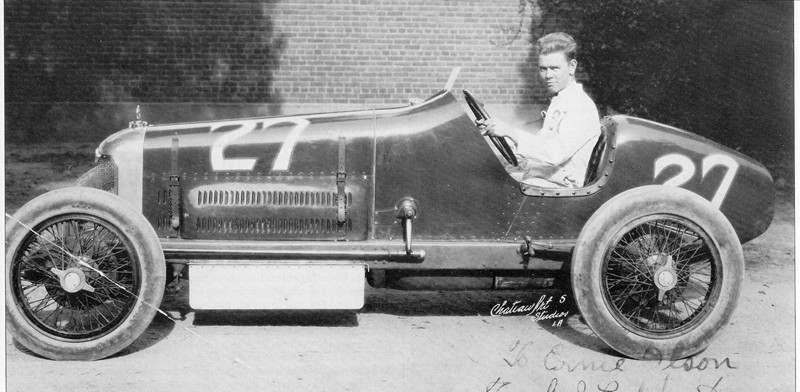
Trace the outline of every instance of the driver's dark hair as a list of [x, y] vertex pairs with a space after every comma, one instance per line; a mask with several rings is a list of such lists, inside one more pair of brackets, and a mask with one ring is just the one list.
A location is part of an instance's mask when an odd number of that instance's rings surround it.
[[576, 42], [572, 36], [563, 32], [554, 32], [541, 37], [537, 42], [537, 49], [539, 56], [556, 52], [561, 52], [565, 54], [568, 60], [576, 59], [578, 46]]

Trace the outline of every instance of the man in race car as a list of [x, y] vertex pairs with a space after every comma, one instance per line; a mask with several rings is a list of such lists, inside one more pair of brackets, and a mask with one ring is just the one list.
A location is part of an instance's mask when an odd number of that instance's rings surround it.
[[580, 187], [584, 185], [586, 171], [592, 151], [600, 134], [600, 125], [598, 111], [592, 99], [584, 92], [581, 84], [577, 83], [575, 77], [577, 44], [571, 35], [561, 32], [555, 32], [540, 38], [537, 43], [539, 75], [545, 84], [549, 93], [554, 95], [545, 115], [543, 125], [538, 133], [532, 133], [515, 127], [497, 119], [489, 119], [477, 122], [482, 134], [510, 138], [520, 165], [515, 169], [521, 172], [521, 181], [526, 184], [543, 187]]

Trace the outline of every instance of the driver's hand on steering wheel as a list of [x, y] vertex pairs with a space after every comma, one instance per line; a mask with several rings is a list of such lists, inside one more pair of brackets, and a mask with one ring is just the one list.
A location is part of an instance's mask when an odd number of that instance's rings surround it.
[[516, 145], [518, 137], [517, 136], [519, 131], [513, 126], [501, 120], [491, 118], [487, 119], [483, 119], [476, 122], [478, 129], [482, 135], [487, 136], [506, 137], [512, 140]]

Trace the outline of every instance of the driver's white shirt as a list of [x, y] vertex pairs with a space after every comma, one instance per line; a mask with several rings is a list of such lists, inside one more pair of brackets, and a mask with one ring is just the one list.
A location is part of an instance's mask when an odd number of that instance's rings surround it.
[[592, 151], [600, 134], [600, 123], [597, 108], [589, 96], [584, 92], [581, 83], [572, 83], [553, 97], [545, 116], [542, 129], [537, 133], [521, 132], [515, 151], [519, 162], [519, 169], [523, 174], [521, 181], [526, 184], [545, 187], [579, 187], [584, 185], [586, 171]]

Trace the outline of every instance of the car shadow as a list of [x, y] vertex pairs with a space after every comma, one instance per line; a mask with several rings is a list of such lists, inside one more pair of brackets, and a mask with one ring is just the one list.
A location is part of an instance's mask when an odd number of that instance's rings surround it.
[[131, 344], [119, 352], [107, 358], [113, 358], [124, 357], [146, 349], [157, 344], [168, 337], [175, 328], [175, 322], [162, 314], [158, 313], [145, 331]]
[[[384, 314], [406, 317], [439, 316], [472, 317], [490, 316], [493, 310], [502, 305], [509, 309], [515, 301], [522, 305], [536, 304], [540, 299], [553, 299], [547, 313], [566, 312], [566, 316], [536, 322], [543, 330], [570, 344], [590, 350], [614, 356], [619, 356], [592, 332], [581, 316], [572, 298], [570, 287], [559, 283], [552, 287], [523, 290], [426, 291], [412, 291], [366, 287], [364, 307], [358, 310], [195, 310], [189, 307], [188, 281], [185, 281], [183, 289], [178, 293], [166, 293], [160, 309], [170, 315], [170, 319], [159, 313], [146, 331], [133, 344], [112, 357], [122, 357], [145, 349], [156, 344], [167, 337], [175, 327], [176, 322], [190, 320], [192, 326], [275, 326], [298, 327], [338, 327], [353, 328], [359, 325], [358, 317], [362, 314]], [[506, 317], [530, 317], [523, 314], [503, 316]], [[564, 303], [557, 303], [564, 296]]]
[[339, 310], [205, 310], [196, 312], [193, 323], [196, 326], [281, 326], [304, 327], [354, 327], [358, 326], [357, 314], [353, 311]]
[[576, 304], [569, 288], [565, 291], [569, 293], [566, 300], [561, 309], [566, 311], [570, 314], [560, 323], [555, 323], [549, 320], [541, 321], [537, 323], [543, 330], [555, 336], [561, 340], [582, 348], [616, 357], [621, 356], [603, 342], [591, 329], [585, 321]]
[[[535, 304], [542, 298], [546, 300], [552, 297], [553, 301], [544, 313], [542, 321], [535, 321], [542, 329], [568, 344], [615, 357], [622, 357], [603, 342], [590, 328], [585, 322], [573, 300], [572, 292], [569, 285], [557, 284], [551, 287], [526, 290], [436, 291], [407, 291], [383, 289], [367, 289], [365, 306], [358, 312], [369, 314], [389, 314], [399, 316], [461, 316], [465, 317], [490, 316], [494, 306], [505, 303], [508, 309], [516, 300], [521, 305]], [[565, 312], [567, 316], [550, 319], [546, 316]], [[524, 314], [503, 316], [505, 317], [532, 317]], [[563, 295], [564, 303], [558, 303]]]
[[123, 357], [146, 349], [157, 344], [168, 337], [176, 327], [176, 322], [186, 320], [186, 315], [191, 310], [188, 306], [188, 290], [175, 292], [167, 290], [159, 307], [159, 311], [155, 316], [153, 320], [146, 330], [130, 345], [119, 352], [109, 357], [110, 358]]
[[18, 350], [23, 353], [37, 358], [45, 360], [49, 360], [49, 359], [34, 352], [29, 349], [23, 345], [16, 339], [14, 338], [12, 341], [13, 346]]
[[191, 320], [191, 324], [195, 326], [296, 326], [353, 327], [358, 326], [356, 311], [348, 310], [194, 310], [189, 305], [190, 280], [183, 280], [180, 291], [166, 293], [160, 309], [170, 314], [177, 321]]
[[517, 301], [521, 304], [528, 304], [535, 303], [541, 296], [550, 297], [557, 297], [563, 294], [562, 290], [550, 288], [530, 290], [506, 290], [432, 291], [410, 291], [390, 289], [374, 289], [368, 287], [365, 296], [365, 306], [358, 312], [368, 314], [387, 314], [401, 316], [489, 316], [493, 308], [504, 303], [509, 306]]
[[[131, 344], [119, 352], [112, 355], [106, 358], [114, 358], [123, 357], [146, 349], [157, 344], [171, 334], [172, 331], [175, 327], [175, 322], [158, 312], [153, 320], [144, 332]], [[21, 352], [28, 355], [45, 360], [49, 359], [34, 352], [25, 347], [16, 339], [12, 339], [13, 346]]]

